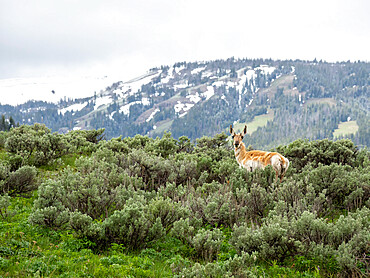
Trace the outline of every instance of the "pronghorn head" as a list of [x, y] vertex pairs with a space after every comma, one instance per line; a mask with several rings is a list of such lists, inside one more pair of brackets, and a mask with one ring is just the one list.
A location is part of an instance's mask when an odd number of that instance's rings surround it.
[[232, 125], [230, 125], [230, 132], [232, 136], [233, 142], [233, 144], [235, 148], [239, 148], [244, 137], [247, 132], [247, 126], [246, 124], [242, 132], [238, 134], [235, 133], [232, 127]]

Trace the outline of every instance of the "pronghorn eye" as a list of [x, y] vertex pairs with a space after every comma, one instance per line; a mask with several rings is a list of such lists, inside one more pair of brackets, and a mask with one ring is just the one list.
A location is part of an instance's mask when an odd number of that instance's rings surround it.
[[234, 138], [234, 136], [236, 135], [232, 135], [233, 140]]

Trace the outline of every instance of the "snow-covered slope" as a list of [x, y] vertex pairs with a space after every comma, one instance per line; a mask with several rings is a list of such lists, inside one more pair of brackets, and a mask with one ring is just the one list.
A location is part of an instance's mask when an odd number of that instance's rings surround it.
[[[181, 63], [152, 69], [140, 76], [129, 81], [121, 80], [113, 80], [109, 77], [99, 78], [87, 77], [83, 78], [75, 77], [53, 77], [0, 80], [0, 104], [20, 105], [30, 100], [38, 100], [53, 103], [60, 122], [67, 122], [66, 126], [58, 126], [57, 130], [86, 129], [109, 125], [119, 129], [126, 125], [142, 125], [148, 133], [157, 129], [161, 130], [162, 125], [167, 127], [175, 119], [182, 119], [196, 108], [207, 102], [213, 101], [225, 103], [232, 109], [246, 109], [252, 102], [259, 89], [260, 83], [267, 86], [277, 68], [271, 65], [257, 64], [252, 67], [250, 62], [246, 63], [235, 61], [232, 69], [228, 68], [228, 64], [221, 64], [217, 62]], [[46, 107], [36, 107], [29, 104], [28, 108], [22, 106], [19, 110], [23, 119], [19, 122], [30, 123], [38, 121], [49, 121], [48, 115], [37, 116], [40, 111], [46, 111]]]
[[107, 77], [87, 77], [55, 76], [53, 77], [23, 78], [0, 79], [0, 104], [18, 105], [26, 102], [30, 100], [43, 101], [56, 103], [65, 98], [76, 99], [94, 96], [94, 92], [100, 92], [117, 80]]

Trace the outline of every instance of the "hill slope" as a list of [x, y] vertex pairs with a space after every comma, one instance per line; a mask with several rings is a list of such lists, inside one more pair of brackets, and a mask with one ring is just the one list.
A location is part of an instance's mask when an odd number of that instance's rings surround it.
[[0, 114], [10, 115], [21, 123], [31, 124], [36, 122], [44, 123], [53, 130], [63, 133], [73, 129], [86, 129], [105, 128], [107, 137], [130, 136], [137, 134], [147, 134], [154, 137], [162, 135], [164, 131], [171, 131], [175, 138], [185, 135], [193, 139], [206, 135], [210, 136], [227, 130], [228, 126], [234, 123], [241, 127], [246, 123], [251, 123], [250, 131], [254, 131], [246, 140], [248, 144], [261, 148], [274, 146], [300, 138], [318, 139], [327, 138], [333, 139], [333, 133], [340, 123], [348, 121], [356, 121], [358, 132], [345, 131], [341, 132], [361, 146], [370, 146], [369, 115], [369, 105], [370, 67], [369, 63], [357, 62], [330, 63], [313, 61], [284, 61], [240, 59], [231, 59], [189, 63], [184, 62], [152, 69], [142, 76], [126, 82], [119, 81], [90, 97], [64, 100], [56, 104], [44, 102], [29, 102], [18, 106], [0, 105]]

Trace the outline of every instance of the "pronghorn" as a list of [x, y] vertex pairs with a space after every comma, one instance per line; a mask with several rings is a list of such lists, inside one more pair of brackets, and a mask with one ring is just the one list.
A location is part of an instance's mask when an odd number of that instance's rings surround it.
[[264, 169], [267, 165], [271, 165], [276, 173], [276, 181], [279, 176], [281, 182], [289, 166], [289, 160], [280, 154], [275, 152], [268, 152], [256, 150], [251, 151], [247, 151], [245, 146], [242, 141], [244, 137], [247, 132], [247, 125], [245, 125], [242, 133], [238, 134], [235, 133], [231, 124], [230, 127], [230, 132], [233, 139], [234, 151], [236, 159], [240, 167], [246, 168], [250, 172], [260, 168]]

